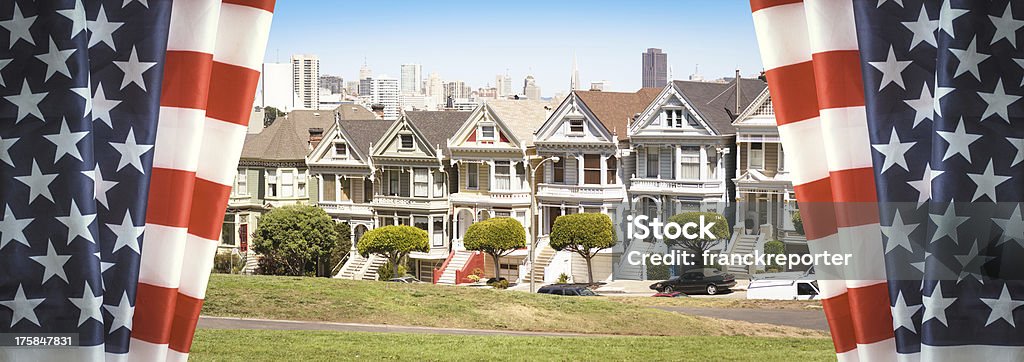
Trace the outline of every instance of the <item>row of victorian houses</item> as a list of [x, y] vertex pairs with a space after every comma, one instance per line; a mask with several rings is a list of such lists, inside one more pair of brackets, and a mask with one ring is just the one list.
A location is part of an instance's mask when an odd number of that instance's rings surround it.
[[[795, 233], [792, 218], [796, 204], [777, 131], [770, 96], [762, 79], [736, 79], [726, 83], [673, 81], [661, 89], [647, 88], [631, 93], [574, 90], [559, 103], [528, 100], [491, 100], [470, 112], [442, 111], [405, 112], [397, 121], [380, 120], [377, 114], [360, 106], [343, 105], [333, 111], [294, 111], [246, 139], [222, 232], [223, 248], [237, 248], [246, 243], [263, 212], [284, 205], [301, 203], [319, 206], [335, 219], [350, 224], [353, 241], [370, 229], [390, 225], [411, 225], [429, 232], [430, 251], [410, 254], [410, 273], [422, 280], [448, 284], [462, 283], [473, 270], [493, 271], [490, 259], [464, 249], [461, 240], [472, 223], [492, 217], [512, 217], [524, 224], [529, 239], [535, 230], [537, 247], [519, 250], [501, 260], [502, 275], [514, 281], [554, 282], [562, 273], [584, 280], [587, 266], [577, 255], [550, 249], [547, 236], [557, 216], [583, 212], [606, 213], [619, 225], [617, 246], [600, 252], [594, 261], [595, 279], [647, 279], [647, 266], [630, 264], [624, 256], [631, 252], [667, 252], [665, 244], [650, 240], [626, 240], [626, 216], [642, 214], [663, 219], [684, 211], [716, 211], [729, 217], [734, 230], [732, 239], [723, 244], [723, 252], [748, 253], [761, 248], [766, 240], [784, 239], [792, 251], [807, 248], [804, 239]], [[351, 253], [337, 277], [356, 279], [374, 279], [383, 259]]]

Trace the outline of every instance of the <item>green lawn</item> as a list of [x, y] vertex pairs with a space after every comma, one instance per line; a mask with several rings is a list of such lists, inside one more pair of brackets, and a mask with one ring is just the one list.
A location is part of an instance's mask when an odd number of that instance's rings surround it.
[[737, 335], [767, 337], [826, 337], [827, 333], [789, 327], [730, 321], [672, 313], [643, 306], [610, 301], [604, 298], [564, 297], [503, 290], [480, 289], [422, 284], [408, 284], [297, 277], [245, 276], [214, 274], [211, 278], [202, 314], [212, 316], [342, 322], [460, 328], [632, 335], [703, 336]]
[[708, 361], [712, 360], [741, 361], [821, 361], [836, 360], [830, 339], [815, 338], [710, 337], [701, 336], [679, 337], [514, 337], [497, 336], [475, 337], [446, 335], [305, 331], [225, 330], [201, 329], [197, 331], [190, 359], [197, 361], [264, 361], [379, 360], [414, 360], [419, 361], [488, 360], [637, 360]]

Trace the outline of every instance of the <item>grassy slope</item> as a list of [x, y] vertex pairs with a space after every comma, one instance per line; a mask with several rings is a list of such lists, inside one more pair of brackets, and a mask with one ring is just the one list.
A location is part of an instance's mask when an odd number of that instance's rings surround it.
[[313, 278], [221, 275], [215, 274], [211, 278], [202, 314], [213, 316], [343, 322], [482, 329], [571, 332], [605, 334], [695, 336], [744, 335], [774, 337], [825, 337], [825, 333], [788, 327], [740, 322], [726, 322], [715, 319], [677, 314], [640, 306], [609, 301], [602, 298], [575, 298], [507, 291], [439, 286], [427, 284], [406, 284]]
[[573, 337], [569, 338], [541, 337], [474, 337], [443, 335], [363, 333], [304, 331], [224, 330], [199, 329], [196, 335], [190, 359], [197, 361], [307, 361], [360, 359], [365, 360], [567, 360], [677, 360], [708, 361], [713, 360], [742, 361], [819, 361], [835, 360], [830, 339], [735, 337]]
[[751, 309], [773, 309], [796, 310], [822, 310], [822, 305], [820, 301], [761, 300], [757, 300], [722, 298], [708, 298], [700, 297], [678, 298], [624, 297], [620, 296], [603, 297], [610, 301], [638, 306], [679, 307], [724, 308]]

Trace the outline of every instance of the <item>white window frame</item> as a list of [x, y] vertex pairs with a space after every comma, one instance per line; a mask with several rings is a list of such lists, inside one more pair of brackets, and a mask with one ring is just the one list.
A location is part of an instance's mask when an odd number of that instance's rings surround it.
[[[430, 169], [426, 168], [413, 168], [411, 180], [412, 184], [412, 197], [419, 197], [423, 198], [430, 197]], [[422, 185], [422, 195], [420, 192], [419, 185]]]
[[249, 196], [247, 185], [248, 185], [247, 174], [247, 169], [241, 167], [236, 174], [235, 179], [234, 187], [231, 192], [236, 196]]
[[665, 126], [673, 128], [683, 128], [684, 120], [685, 117], [683, 109], [679, 108], [670, 108], [664, 110], [664, 116], [666, 121]]
[[[586, 132], [586, 128], [585, 121], [582, 117], [576, 118], [578, 117], [574, 117], [567, 120], [567, 134], [574, 136], [582, 136]], [[575, 130], [576, 126], [580, 129]]]
[[[678, 161], [679, 167], [680, 179], [687, 180], [700, 179], [700, 170], [702, 166], [700, 158], [700, 147], [694, 146], [681, 146], [679, 151], [680, 158]], [[686, 171], [693, 167], [696, 171], [696, 177], [687, 177], [693, 175], [687, 175]]]
[[479, 190], [480, 186], [479, 179], [479, 163], [467, 163], [466, 174], [467, 172], [466, 190]]
[[[349, 156], [348, 148], [346, 143], [342, 141], [335, 141], [332, 146], [332, 157], [336, 159], [347, 159]], [[344, 151], [343, 153], [338, 153], [338, 146], [341, 146]]]
[[[478, 141], [497, 141], [498, 139], [496, 125], [492, 123], [483, 123], [478, 126], [478, 133], [477, 137]], [[488, 127], [490, 130], [490, 136], [486, 135]]]
[[264, 171], [265, 175], [265, 187], [267, 191], [267, 197], [271, 198], [275, 198], [280, 197], [280, 188], [279, 169], [267, 169]]
[[[415, 149], [415, 139], [411, 133], [404, 133], [399, 135], [399, 142], [398, 149], [402, 151], [410, 151]], [[404, 140], [408, 137], [410, 146], [406, 148]]]
[[[509, 191], [513, 189], [512, 181], [513, 179], [513, 166], [511, 162], [506, 160], [501, 160], [497, 161], [494, 161], [492, 168], [492, 176], [491, 191]], [[499, 188], [500, 183], [498, 178], [503, 178], [507, 180], [507, 188]], [[499, 174], [498, 168], [500, 163], [500, 167], [507, 167], [507, 172], [503, 174]]]
[[[747, 168], [754, 170], [764, 170], [765, 164], [765, 144], [762, 142], [747, 142]], [[759, 167], [755, 167], [754, 159], [759, 161]], [[758, 144], [761, 148], [757, 150], [754, 149], [754, 144]], [[755, 151], [759, 152], [755, 156]]]
[[[647, 178], [660, 178], [660, 162], [661, 164], [660, 155], [660, 147], [656, 146], [646, 146], [645, 149], [646, 157], [645, 161], [646, 173], [644, 176]], [[652, 161], [653, 160], [655, 166], [652, 171], [651, 167]]]
[[433, 177], [432, 184], [432, 189], [431, 191], [434, 198], [440, 198], [445, 196], [445, 174], [442, 170], [438, 169], [432, 169], [431, 173]]

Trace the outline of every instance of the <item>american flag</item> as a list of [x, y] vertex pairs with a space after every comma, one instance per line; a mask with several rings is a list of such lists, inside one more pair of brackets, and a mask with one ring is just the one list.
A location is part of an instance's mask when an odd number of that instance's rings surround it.
[[1017, 36], [1024, 23], [1024, 3], [1007, 1], [835, 0], [751, 0], [753, 17], [784, 147], [794, 159], [794, 179], [811, 250], [854, 251], [858, 264], [846, 269], [847, 280], [823, 280], [824, 304], [840, 360], [1024, 360], [1024, 298], [1020, 261], [1024, 259], [1024, 221], [1020, 204], [1024, 199], [1024, 101], [1024, 53]]
[[186, 360], [218, 241], [219, 231], [251, 109], [274, 4], [273, 0], [74, 0], [31, 1], [17, 0], [0, 3], [0, 122], [0, 333], [78, 333], [80, 347], [72, 349], [0, 349], [1, 360]]

